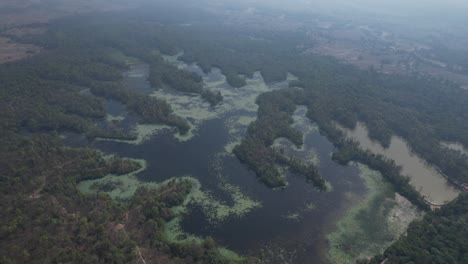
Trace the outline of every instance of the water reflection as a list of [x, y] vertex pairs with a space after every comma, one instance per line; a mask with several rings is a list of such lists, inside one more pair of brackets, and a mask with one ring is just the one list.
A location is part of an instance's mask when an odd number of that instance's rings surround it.
[[448, 184], [447, 180], [434, 168], [421, 158], [411, 151], [406, 142], [402, 138], [395, 136], [392, 137], [391, 143], [388, 148], [384, 148], [377, 142], [370, 139], [368, 135], [368, 131], [365, 125], [361, 123], [358, 123], [355, 129], [351, 130], [339, 127], [346, 132], [347, 136], [359, 142], [362, 147], [376, 154], [380, 154], [390, 159], [394, 160], [396, 164], [402, 167], [402, 174], [409, 176], [412, 184], [416, 189], [430, 201], [435, 204], [444, 204], [456, 198], [459, 193], [459, 191], [452, 186]]

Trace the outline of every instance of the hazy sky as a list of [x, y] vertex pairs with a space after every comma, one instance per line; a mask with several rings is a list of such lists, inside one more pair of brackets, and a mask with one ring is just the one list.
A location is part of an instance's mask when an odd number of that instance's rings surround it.
[[[385, 13], [401, 14], [416, 13], [423, 13], [427, 12], [431, 14], [443, 13], [448, 14], [453, 13], [451, 12], [462, 14], [460, 13], [468, 11], [468, 0], [290, 0], [286, 1], [282, 0], [237, 0], [234, 2], [245, 3], [260, 3], [273, 6], [280, 6], [284, 8], [297, 9], [325, 9], [334, 10], [359, 9], [363, 11]], [[466, 12], [464, 16], [468, 16]]]
[[286, 0], [211, 0], [217, 2], [229, 2], [234, 5], [251, 6], [260, 5], [288, 10], [324, 14], [366, 23], [380, 22], [393, 24], [405, 27], [408, 26], [415, 28], [428, 28], [449, 29], [456, 28], [462, 32], [468, 31], [465, 25], [468, 24], [468, 0]]

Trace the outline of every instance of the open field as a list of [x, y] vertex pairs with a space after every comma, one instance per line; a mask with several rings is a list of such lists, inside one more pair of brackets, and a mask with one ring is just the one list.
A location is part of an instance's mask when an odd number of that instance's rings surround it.
[[25, 58], [32, 55], [36, 54], [42, 50], [38, 47], [33, 45], [28, 45], [24, 44], [16, 43], [7, 38], [0, 37], [0, 63], [4, 63], [13, 61]]
[[58, 1], [54, 0], [2, 0], [0, 3], [0, 63], [4, 63], [22, 59], [29, 56], [36, 54], [42, 50], [39, 47], [17, 43], [6, 37], [11, 35], [19, 37], [32, 34], [39, 34], [44, 33], [45, 29], [41, 25], [46, 24], [52, 20], [69, 15], [99, 11], [109, 11], [125, 9], [136, 5], [135, 3], [122, 1], [113, 1], [111, 6], [107, 0], [81, 0], [77, 1], [69, 0]]

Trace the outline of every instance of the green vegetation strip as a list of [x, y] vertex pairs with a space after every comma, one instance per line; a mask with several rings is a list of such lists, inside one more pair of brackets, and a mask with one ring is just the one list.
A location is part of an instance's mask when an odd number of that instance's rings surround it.
[[421, 215], [416, 208], [400, 196], [396, 198], [392, 188], [390, 184], [385, 182], [380, 173], [369, 169], [366, 165], [356, 164], [360, 170], [360, 176], [364, 181], [367, 191], [362, 198], [351, 194], [347, 194], [351, 207], [337, 223], [334, 231], [327, 236], [330, 246], [328, 254], [331, 260], [335, 263], [355, 263], [357, 259], [370, 257], [383, 252], [386, 248], [398, 239], [405, 231], [411, 221], [421, 217]]

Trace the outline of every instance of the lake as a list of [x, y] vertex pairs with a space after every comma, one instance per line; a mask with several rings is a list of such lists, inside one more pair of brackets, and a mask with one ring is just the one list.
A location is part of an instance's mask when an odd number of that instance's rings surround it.
[[[226, 78], [218, 68], [204, 74], [196, 64], [188, 65], [179, 61], [175, 55], [166, 59], [180, 68], [195, 72], [202, 76], [206, 88], [220, 91], [224, 98], [222, 103], [214, 108], [195, 94], [184, 94], [171, 90], [154, 90], [147, 81], [148, 66], [143, 64], [132, 65], [130, 70], [124, 74], [125, 82], [129, 89], [164, 99], [170, 103], [175, 113], [187, 119], [193, 127], [187, 135], [178, 135], [175, 130], [166, 126], [152, 125], [139, 125], [135, 116], [126, 112], [125, 107], [111, 99], [107, 101], [108, 119], [121, 119], [121, 126], [132, 128], [139, 135], [137, 140], [125, 141], [100, 139], [88, 144], [108, 154], [114, 154], [143, 161], [146, 166], [139, 174], [125, 176], [129, 188], [154, 184], [176, 177], [191, 177], [198, 187], [182, 210], [184, 214], [167, 224], [167, 237], [174, 242], [200, 237], [211, 236], [222, 246], [240, 253], [256, 255], [263, 251], [264, 258], [271, 263], [326, 263], [343, 259], [342, 263], [353, 263], [362, 252], [373, 254], [380, 252], [403, 233], [410, 221], [419, 216], [417, 210], [403, 198], [395, 196], [393, 189], [382, 178], [378, 172], [368, 170], [365, 166], [357, 164], [342, 166], [330, 159], [335, 147], [318, 132], [318, 128], [305, 117], [308, 108], [298, 106], [294, 116], [294, 127], [304, 132], [304, 145], [299, 149], [286, 139], [277, 139], [272, 147], [281, 147], [287, 153], [317, 164], [321, 173], [331, 188], [330, 192], [319, 192], [303, 178], [284, 171], [289, 185], [283, 190], [273, 190], [258, 181], [254, 174], [231, 153], [233, 147], [241, 141], [249, 124], [255, 120], [257, 107], [255, 100], [259, 94], [276, 89], [287, 89], [288, 81], [267, 85], [259, 72], [247, 78], [247, 86], [232, 89], [226, 82]], [[367, 239], [358, 231], [352, 237], [366, 242], [353, 252], [344, 250], [339, 243], [352, 245], [355, 241], [344, 241], [349, 235], [347, 225], [356, 226], [367, 231], [366, 222], [358, 221], [356, 214], [367, 210], [371, 204], [390, 208], [382, 219], [382, 228], [392, 230], [393, 236], [384, 237], [377, 241]], [[132, 191], [121, 189], [110, 194], [115, 198], [124, 198], [132, 195]], [[78, 187], [84, 192], [91, 192], [92, 181], [84, 181]], [[403, 210], [412, 216], [403, 221], [397, 210]], [[125, 179], [110, 175], [106, 178], [94, 181]], [[66, 140], [71, 144], [77, 145], [77, 140], [70, 136]], [[380, 185], [381, 193], [371, 191], [375, 185]], [[366, 234], [383, 233], [381, 229], [368, 232]], [[389, 229], [397, 224], [398, 229]], [[291, 81], [295, 76], [289, 75]]]

